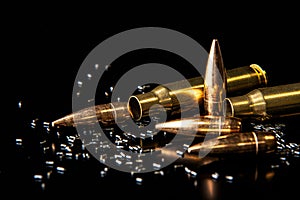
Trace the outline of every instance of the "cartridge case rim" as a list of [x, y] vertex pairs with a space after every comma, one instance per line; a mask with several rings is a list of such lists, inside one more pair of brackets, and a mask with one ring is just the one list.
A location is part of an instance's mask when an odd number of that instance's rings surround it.
[[[256, 73], [259, 80], [259, 84], [262, 85], [267, 85], [268, 81], [267, 80], [267, 76], [265, 70], [262, 69], [259, 65], [255, 64], [251, 64], [250, 66]], [[262, 80], [261, 78], [262, 76]]]

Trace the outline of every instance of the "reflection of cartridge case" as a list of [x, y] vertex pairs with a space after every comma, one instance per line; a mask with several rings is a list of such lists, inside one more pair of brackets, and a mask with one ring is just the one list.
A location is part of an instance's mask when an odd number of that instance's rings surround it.
[[[189, 110], [196, 107], [202, 102], [203, 98], [204, 79], [201, 76], [193, 78], [187, 80], [191, 87], [187, 87], [184, 81], [179, 81], [158, 86], [151, 91], [147, 93], [143, 94], [134, 95], [129, 98], [128, 104], [128, 108], [131, 115], [133, 119], [138, 120], [145, 116], [148, 116], [150, 107], [155, 104], [159, 104], [163, 106], [167, 111], [171, 115]], [[261, 69], [257, 64], [251, 64], [253, 65], [241, 67], [233, 69], [227, 70], [226, 74], [227, 78], [227, 93], [232, 94], [237, 92], [241, 92], [250, 91], [255, 88], [260, 87], [266, 86], [267, 80], [265, 71]], [[181, 100], [179, 104], [178, 98]]]
[[225, 101], [226, 106], [223, 107], [227, 109], [226, 110], [227, 116], [233, 116], [241, 118], [252, 118], [265, 119], [269, 117], [274, 117], [287, 115], [298, 114], [300, 111], [300, 83], [292, 83], [294, 84], [289, 84], [270, 87], [261, 88], [255, 89], [245, 95], [233, 97], [226, 98]]
[[129, 111], [128, 113], [127, 107], [127, 103], [125, 102], [115, 102], [113, 103], [101, 104], [99, 105], [88, 107], [72, 113], [59, 119], [55, 120], [52, 124], [54, 126], [68, 126], [85, 125], [98, 123], [104, 126], [107, 126], [112, 125], [116, 123], [123, 122], [130, 118]]
[[276, 138], [273, 132], [266, 132], [260, 131], [262, 132], [246, 132], [234, 133], [220, 136], [215, 138], [217, 140], [212, 140], [212, 142], [208, 141], [202, 143], [196, 144], [188, 148], [188, 152], [192, 153], [193, 152], [207, 151], [211, 155], [216, 154], [214, 155], [225, 154], [253, 153], [255, 154], [272, 152], [276, 150], [277, 143]]

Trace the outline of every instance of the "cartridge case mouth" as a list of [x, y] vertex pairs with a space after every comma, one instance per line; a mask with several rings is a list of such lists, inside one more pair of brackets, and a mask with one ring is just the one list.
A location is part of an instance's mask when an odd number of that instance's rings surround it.
[[133, 119], [140, 120], [142, 115], [142, 108], [140, 102], [139, 104], [139, 99], [135, 96], [130, 96], [128, 102], [128, 109], [130, 114]]
[[[188, 80], [191, 85], [187, 86], [181, 81], [170, 83], [163, 86], [161, 85], [146, 93], [130, 96], [128, 102], [128, 109], [131, 116], [134, 120], [141, 120], [143, 116], [148, 116], [149, 110], [155, 103], [163, 106], [167, 112], [167, 113], [171, 115], [197, 108], [199, 104], [202, 104], [204, 100], [203, 89], [204, 91], [204, 79], [200, 76]], [[253, 90], [254, 88], [267, 86], [267, 78], [266, 73], [258, 64], [253, 64], [233, 69], [227, 71], [227, 94], [235, 94], [242, 95], [244, 92]], [[227, 113], [232, 113], [227, 116], [235, 116], [236, 113], [240, 113], [240, 109], [248, 111], [250, 109], [243, 105], [238, 105], [239, 110], [236, 110], [236, 103], [230, 102], [233, 99], [229, 98], [228, 103], [231, 103], [231, 107], [227, 107]], [[172, 87], [172, 90], [168, 89]], [[248, 99], [242, 99], [245, 101]]]
[[261, 90], [262, 89], [255, 89], [245, 95], [233, 97], [225, 98], [224, 101], [223, 109], [227, 109], [222, 111], [228, 116], [246, 116], [261, 117], [265, 117], [267, 116], [266, 109], [266, 103], [264, 95]]
[[149, 92], [148, 93], [135, 95], [130, 96], [128, 100], [128, 110], [131, 116], [134, 120], [141, 120], [141, 118], [145, 115], [149, 114], [150, 107], [158, 103], [158, 99], [153, 93]]

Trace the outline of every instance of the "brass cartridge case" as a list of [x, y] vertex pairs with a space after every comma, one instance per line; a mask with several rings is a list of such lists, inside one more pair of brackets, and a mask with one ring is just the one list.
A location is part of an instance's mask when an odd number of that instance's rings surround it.
[[[185, 81], [179, 81], [166, 84], [158, 86], [151, 91], [143, 94], [133, 95], [129, 97], [128, 104], [128, 109], [132, 118], [135, 120], [140, 120], [141, 118], [149, 115], [149, 110], [153, 105], [158, 104], [162, 105], [170, 115], [176, 114], [194, 108], [200, 104], [203, 100], [204, 79], [200, 76], [201, 77], [195, 77], [187, 80], [191, 87], [186, 87]], [[250, 65], [228, 70], [226, 71], [227, 81], [227, 94], [233, 94], [239, 92], [246, 92], [250, 91], [255, 88], [259, 87], [263, 87], [267, 85], [267, 80], [266, 73], [259, 65], [255, 64]], [[181, 100], [181, 102], [178, 101], [178, 96]]]
[[300, 83], [293, 83], [289, 84], [275, 86], [271, 87], [267, 87], [255, 89], [245, 95], [233, 97], [229, 97], [225, 98], [225, 103], [226, 105], [222, 107], [226, 109], [226, 116], [233, 116], [241, 118], [253, 118], [261, 120], [282, 116], [300, 114]]

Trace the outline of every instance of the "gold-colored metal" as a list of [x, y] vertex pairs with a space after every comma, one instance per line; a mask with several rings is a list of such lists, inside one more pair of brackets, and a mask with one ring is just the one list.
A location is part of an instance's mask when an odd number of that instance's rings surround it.
[[226, 71], [224, 67], [223, 60], [220, 47], [218, 40], [214, 39], [212, 43], [208, 58], [204, 80], [204, 86], [203, 91], [204, 95], [203, 97], [204, 111], [203, 115], [216, 116], [224, 116], [223, 110], [222, 108], [224, 100], [226, 96], [227, 86], [227, 80]]
[[267, 86], [268, 81], [266, 73], [259, 65], [255, 64], [252, 64], [246, 67], [241, 67], [228, 70], [227, 77], [227, 92], [232, 94], [235, 93], [242, 93], [246, 91], [250, 91], [258, 87], [262, 87]]
[[206, 115], [206, 116], [195, 117], [191, 118], [187, 118], [179, 120], [174, 120], [162, 123], [159, 123], [155, 125], [156, 129], [170, 133], [178, 134], [179, 133], [188, 136], [199, 137], [203, 137], [208, 133], [214, 132], [216, 133], [220, 133], [220, 135], [222, 135], [232, 133], [240, 132], [242, 127], [242, 124], [240, 119], [232, 117], [210, 116]]
[[176, 159], [174, 163], [174, 164], [178, 164], [186, 166], [192, 169], [199, 169], [199, 167], [211, 164], [212, 163], [220, 160], [220, 158], [211, 156], [201, 157], [201, 159], [198, 155], [186, 152], [186, 151], [181, 153], [183, 153], [182, 155], [177, 153], [176, 150], [167, 148], [166, 147], [164, 148], [155, 148], [155, 152], [156, 151], [161, 153], [159, 154], [162, 159]]
[[206, 67], [206, 71], [204, 81], [204, 86], [203, 90], [204, 96], [203, 98], [204, 102], [204, 114], [206, 115], [176, 120], [170, 121], [162, 123], [156, 124], [155, 128], [159, 130], [165, 131], [171, 133], [179, 134], [188, 135], [196, 137], [202, 137], [208, 134], [212, 134], [222, 135], [241, 131], [241, 120], [238, 118], [226, 116], [224, 112], [223, 105], [226, 95], [226, 79], [227, 79], [220, 48], [218, 41], [215, 39], [212, 43]]
[[[178, 81], [158, 86], [151, 91], [147, 93], [130, 96], [128, 103], [128, 108], [131, 115], [134, 120], [139, 120], [143, 117], [148, 116], [150, 107], [155, 104], [159, 104], [163, 106], [168, 111], [170, 115], [177, 114], [196, 107], [197, 106], [202, 103], [204, 95], [203, 93], [204, 85], [204, 78], [200, 76], [193, 78], [187, 80], [191, 87], [187, 87], [184, 81]], [[227, 95], [231, 96], [237, 93], [245, 93], [259, 87], [265, 87], [267, 84], [267, 78], [266, 73], [259, 65], [255, 64], [251, 64], [250, 66], [245, 66], [232, 69], [226, 71], [227, 79]], [[175, 97], [178, 96], [182, 99], [182, 103], [185, 110], [180, 109], [179, 100]], [[171, 91], [169, 88], [177, 88]]]
[[235, 133], [224, 135], [219, 136], [210, 140], [212, 141], [207, 141], [193, 145], [188, 148], [188, 153], [198, 153], [201, 151], [209, 153], [209, 155], [240, 154], [247, 153], [251, 153], [255, 154], [264, 153], [274, 152], [276, 150], [277, 144], [276, 138], [273, 132], [262, 131], [260, 132], [247, 132]]
[[225, 101], [226, 107], [225, 105], [227, 116], [233, 116], [241, 118], [253, 118], [261, 120], [288, 115], [299, 114], [300, 110], [300, 83], [293, 83], [291, 84], [279, 85], [277, 86], [260, 88], [252, 90], [252, 91], [245, 95], [233, 97], [227, 97]]
[[99, 123], [104, 126], [108, 126], [116, 123], [117, 122], [123, 122], [128, 119], [130, 119], [130, 117], [129, 113], [127, 109], [127, 103], [125, 102], [113, 102], [115, 103], [110, 103], [97, 105], [82, 109], [52, 122], [52, 126], [76, 126], [82, 124], [86, 125], [91, 124]]

